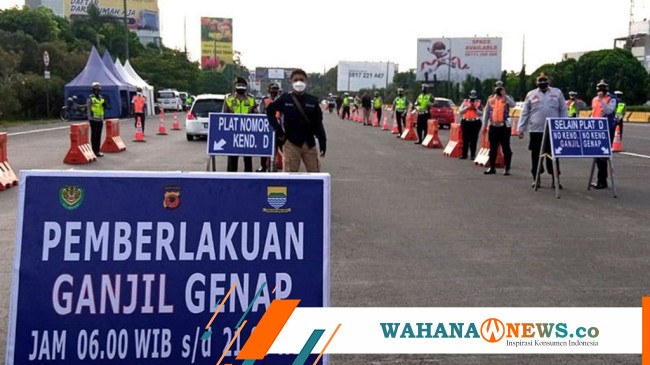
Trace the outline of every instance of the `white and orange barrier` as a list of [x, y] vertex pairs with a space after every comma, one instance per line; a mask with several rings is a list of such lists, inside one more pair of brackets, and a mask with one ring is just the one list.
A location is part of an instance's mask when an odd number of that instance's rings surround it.
[[387, 110], [384, 114], [382, 126], [382, 131], [389, 131], [390, 129], [388, 123], [388, 114]]
[[406, 118], [405, 125], [403, 129], [402, 135], [400, 137], [401, 139], [409, 141], [417, 141], [418, 139], [415, 129], [416, 122], [417, 118], [417, 113], [409, 113]]
[[88, 122], [82, 123], [70, 124], [70, 135], [71, 145], [69, 150], [64, 158], [63, 162], [67, 164], [85, 164], [96, 161], [97, 158], [92, 149], [89, 143], [89, 138], [90, 126]]
[[120, 135], [120, 127], [118, 119], [109, 119], [105, 121], [106, 129], [106, 137], [100, 149], [101, 152], [106, 153], [114, 153], [121, 152], [126, 150], [126, 146]]
[[181, 130], [178, 119], [178, 113], [176, 110], [174, 113], [174, 117], [173, 124], [171, 129], [174, 130]]
[[454, 122], [450, 126], [450, 139], [448, 143], [443, 152], [443, 155], [450, 157], [460, 157], [462, 153], [462, 131], [459, 123]]
[[138, 117], [136, 123], [136, 129], [135, 136], [133, 140], [133, 142], [146, 142], [140, 117]]
[[437, 149], [438, 148], [443, 148], [442, 143], [439, 138], [439, 125], [438, 120], [430, 119], [428, 122], [427, 134], [425, 138], [422, 143], [422, 147], [433, 148]]
[[[489, 159], [490, 143], [488, 138], [489, 128], [485, 132], [481, 132], [481, 141], [480, 148], [474, 161], [477, 166], [489, 167], [490, 164]], [[497, 152], [496, 168], [501, 168], [505, 166], [503, 152], [500, 145]]]
[[7, 133], [0, 133], [0, 192], [14, 186], [18, 185], [18, 180], [16, 176], [8, 162], [7, 145], [8, 136]]

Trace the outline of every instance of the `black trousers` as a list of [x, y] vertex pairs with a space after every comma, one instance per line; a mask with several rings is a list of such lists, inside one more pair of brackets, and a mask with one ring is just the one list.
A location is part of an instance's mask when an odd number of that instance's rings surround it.
[[94, 153], [97, 154], [100, 152], [101, 144], [101, 138], [103, 127], [103, 121], [89, 120], [90, 128], [90, 136], [91, 146]]
[[[530, 132], [530, 137], [528, 149], [531, 151], [531, 173], [534, 180], [537, 172], [540, 154], [540, 149], [542, 146], [543, 132]], [[544, 145], [543, 149], [543, 153], [551, 155], [550, 137], [548, 135], [545, 141], [543, 141]], [[551, 175], [553, 175], [553, 161], [549, 158], [545, 159], [546, 168], [546, 172]], [[556, 159], [558, 174], [560, 173], [560, 168], [559, 159]], [[544, 173], [544, 166], [542, 166], [540, 173]]]
[[350, 107], [348, 106], [344, 106], [343, 108], [343, 112], [341, 118], [342, 119], [349, 118], [350, 114]]
[[[237, 172], [238, 170], [238, 164], [239, 156], [228, 156], [227, 159], [227, 171], [230, 172]], [[253, 171], [252, 166], [252, 157], [248, 156], [243, 156], [244, 164], [244, 172], [251, 172]]]
[[509, 170], [511, 165], [512, 153], [510, 146], [510, 139], [511, 129], [504, 126], [498, 127], [491, 126], [489, 129], [489, 133], [488, 137], [490, 144], [489, 158], [490, 164], [490, 169], [493, 170], [496, 168], [496, 162], [498, 151], [498, 146], [501, 145], [502, 150], [504, 157], [505, 169]]
[[140, 119], [142, 127], [142, 131], [144, 132], [145, 126], [145, 113], [135, 113], [135, 120], [134, 125], [137, 129], [137, 122], [139, 116], [140, 118]]
[[462, 157], [467, 159], [468, 153], [468, 149], [471, 154], [471, 158], [474, 159], [476, 155], [478, 137], [482, 125], [480, 120], [468, 121], [470, 120], [462, 120], [461, 123], [462, 137], [463, 141], [462, 150]]
[[427, 133], [428, 128], [427, 124], [429, 117], [429, 113], [424, 113], [426, 114], [418, 114], [417, 121], [417, 133], [418, 141], [421, 143], [424, 139]]
[[[596, 161], [596, 165], [598, 169], [597, 174], [597, 179], [598, 183], [607, 185], [608, 173], [608, 159], [598, 158]], [[613, 143], [614, 136], [616, 127], [614, 125], [614, 128], [610, 128], [610, 143]]]
[[405, 125], [406, 111], [396, 111], [396, 122], [400, 136], [402, 133], [403, 129], [402, 129]]
[[377, 116], [377, 122], [381, 124], [382, 109], [374, 109], [375, 112]]

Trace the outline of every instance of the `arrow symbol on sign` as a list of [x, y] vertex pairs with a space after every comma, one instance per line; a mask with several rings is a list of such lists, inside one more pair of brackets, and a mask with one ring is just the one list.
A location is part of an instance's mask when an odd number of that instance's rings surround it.
[[213, 145], [213, 149], [216, 151], [221, 151], [225, 148], [222, 148], [226, 145], [226, 141], [223, 139], [222, 138], [219, 142], [215, 141]]
[[609, 149], [608, 149], [604, 147], [601, 148], [601, 149], [603, 152], [603, 154], [609, 154]]
[[562, 147], [559, 147], [555, 149], [555, 153], [557, 154], [561, 154], [562, 150]]

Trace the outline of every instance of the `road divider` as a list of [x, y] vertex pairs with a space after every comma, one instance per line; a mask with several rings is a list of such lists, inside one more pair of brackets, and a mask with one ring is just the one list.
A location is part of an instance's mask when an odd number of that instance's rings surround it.
[[430, 119], [428, 121], [428, 125], [427, 134], [424, 140], [423, 139], [422, 147], [438, 149], [444, 148], [443, 147], [442, 143], [439, 138], [439, 125], [438, 120]]
[[8, 189], [14, 186], [18, 185], [18, 180], [16, 176], [8, 162], [7, 145], [8, 136], [7, 133], [0, 133], [0, 191]]
[[411, 141], [418, 140], [418, 138], [415, 131], [415, 124], [417, 116], [415, 113], [409, 113], [406, 118], [405, 124], [406, 124], [402, 134], [400, 138], [404, 140]]
[[126, 150], [126, 146], [120, 135], [120, 128], [118, 119], [109, 119], [105, 121], [106, 129], [106, 136], [105, 140], [100, 149], [101, 152], [106, 153], [117, 153]]
[[443, 152], [443, 155], [450, 157], [460, 157], [462, 153], [462, 132], [459, 123], [454, 122], [450, 126], [450, 139], [448, 143]]
[[70, 134], [71, 146], [63, 161], [66, 164], [85, 164], [96, 161], [97, 158], [93, 151], [89, 143], [89, 125], [88, 121], [83, 123], [70, 124]]
[[[481, 133], [481, 142], [479, 151], [474, 161], [475, 165], [483, 167], [489, 167], [490, 163], [489, 158], [490, 144], [488, 136], [489, 134], [489, 127], [484, 133]], [[502, 151], [501, 146], [499, 146], [497, 151], [496, 168], [501, 168], [505, 166], [504, 157]]]

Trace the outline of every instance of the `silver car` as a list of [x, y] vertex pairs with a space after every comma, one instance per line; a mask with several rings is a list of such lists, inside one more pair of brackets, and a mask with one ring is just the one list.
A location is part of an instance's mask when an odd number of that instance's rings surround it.
[[188, 141], [192, 141], [196, 137], [205, 137], [207, 138], [209, 126], [209, 113], [221, 113], [225, 99], [225, 95], [217, 94], [204, 94], [196, 97], [187, 115], [185, 123], [186, 135]]

